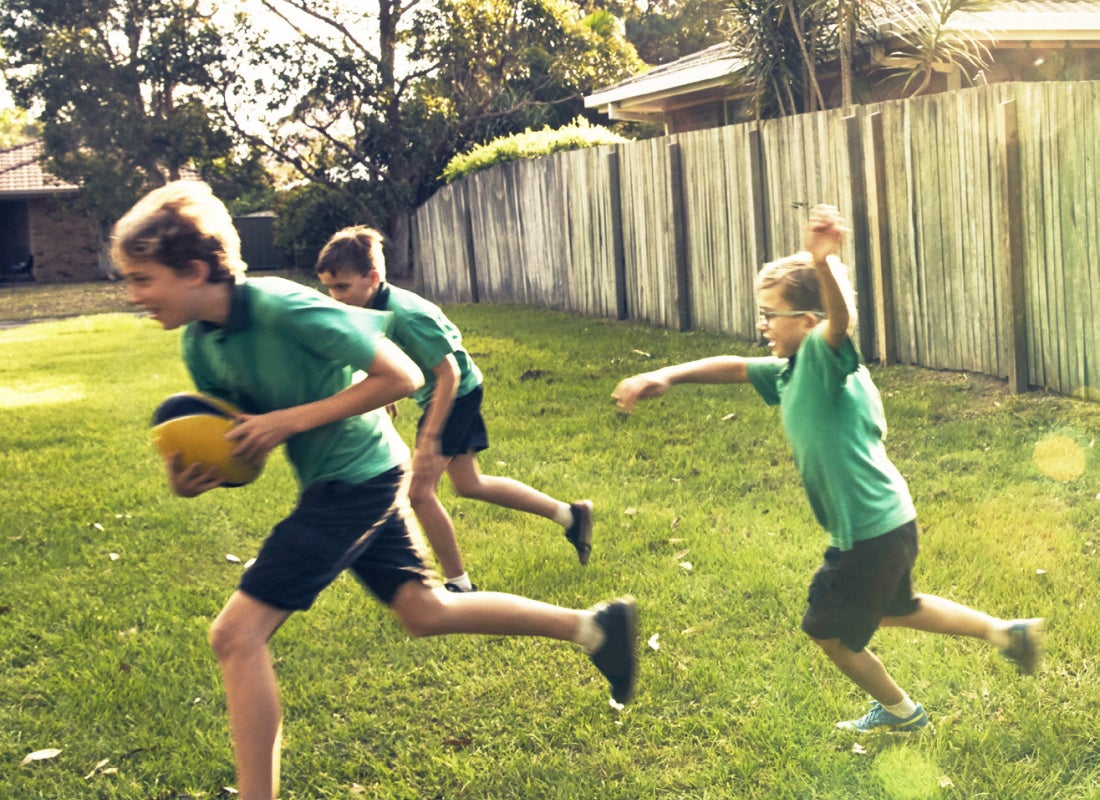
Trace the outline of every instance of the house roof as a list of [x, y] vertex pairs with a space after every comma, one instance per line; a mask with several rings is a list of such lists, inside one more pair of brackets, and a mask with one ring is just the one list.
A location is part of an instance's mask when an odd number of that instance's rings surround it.
[[73, 193], [79, 191], [79, 187], [61, 180], [47, 172], [43, 167], [44, 148], [41, 141], [33, 140], [29, 142], [0, 150], [0, 199], [16, 199]]
[[[662, 121], [673, 97], [682, 104], [712, 95], [731, 95], [729, 76], [739, 65], [728, 43], [720, 43], [595, 91], [584, 99], [586, 108], [601, 108], [614, 119], [625, 119]], [[986, 12], [957, 12], [949, 21], [949, 28], [989, 37], [991, 46], [1018, 47], [1030, 44], [1073, 43], [1100, 45], [1100, 0], [1003, 0]]]

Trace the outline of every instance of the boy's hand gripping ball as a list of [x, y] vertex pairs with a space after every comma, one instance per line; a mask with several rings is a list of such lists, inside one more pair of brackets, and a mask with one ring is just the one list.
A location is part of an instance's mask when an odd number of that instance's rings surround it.
[[231, 403], [200, 393], [178, 393], [168, 397], [154, 412], [151, 431], [154, 445], [164, 458], [178, 452], [185, 467], [197, 462], [210, 467], [216, 467], [228, 486], [241, 486], [254, 480], [263, 469], [231, 454], [237, 443], [225, 439], [225, 434], [236, 424], [235, 417], [240, 411]]

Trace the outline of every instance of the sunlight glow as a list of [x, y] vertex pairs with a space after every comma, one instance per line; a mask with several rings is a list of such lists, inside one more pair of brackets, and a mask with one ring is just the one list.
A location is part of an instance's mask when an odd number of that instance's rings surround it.
[[42, 386], [0, 387], [0, 408], [14, 408], [43, 405], [53, 405], [80, 401], [87, 395], [84, 386], [68, 384], [69, 385]]
[[1033, 460], [1040, 472], [1056, 481], [1067, 482], [1077, 479], [1085, 472], [1086, 459], [1084, 449], [1069, 437], [1064, 435], [1051, 435], [1037, 442], [1033, 454]]

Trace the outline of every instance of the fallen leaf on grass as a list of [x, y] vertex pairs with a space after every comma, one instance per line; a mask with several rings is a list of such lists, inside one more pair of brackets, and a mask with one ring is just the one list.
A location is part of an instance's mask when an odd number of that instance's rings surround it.
[[657, 651], [660, 649], [659, 638], [659, 633], [655, 633], [648, 639], [647, 644], [650, 649]]
[[110, 759], [104, 759], [98, 762], [88, 774], [83, 777], [85, 781], [89, 780], [102, 770], [108, 764]]
[[109, 560], [113, 561], [117, 561], [120, 557], [119, 553], [112, 552], [108, 554]]
[[852, 744], [851, 752], [858, 755], [866, 755], [867, 751], [865, 747], [857, 742]]
[[26, 756], [21, 762], [21, 767], [33, 762], [45, 760], [54, 758], [62, 752], [60, 749], [53, 748], [49, 748], [32, 752]]
[[953, 782], [949, 776], [944, 775], [939, 778], [939, 784], [941, 788], [953, 788], [954, 786]]
[[473, 741], [473, 737], [465, 736], [467, 737], [454, 737], [443, 740], [443, 746], [458, 749], [465, 749], [472, 745]]
[[674, 554], [673, 558], [678, 561], [680, 561], [691, 551], [688, 549], [684, 549]]
[[632, 349], [632, 353], [646, 358], [650, 358], [651, 354], [647, 352], [636, 349]]
[[225, 556], [225, 560], [230, 563], [239, 564], [241, 563], [241, 559], [237, 556], [233, 554], [228, 554]]
[[685, 561], [679, 564], [680, 567], [686, 571], [691, 571], [693, 568], [693, 563]]

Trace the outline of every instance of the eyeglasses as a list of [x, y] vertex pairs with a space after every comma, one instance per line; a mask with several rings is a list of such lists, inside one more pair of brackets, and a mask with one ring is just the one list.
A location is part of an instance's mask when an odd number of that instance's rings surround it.
[[765, 322], [770, 322], [772, 319], [782, 317], [797, 317], [807, 315], [814, 315], [820, 318], [827, 318], [827, 314], [823, 311], [819, 310], [799, 310], [777, 311], [772, 310], [766, 311], [758, 311], [758, 318]]

